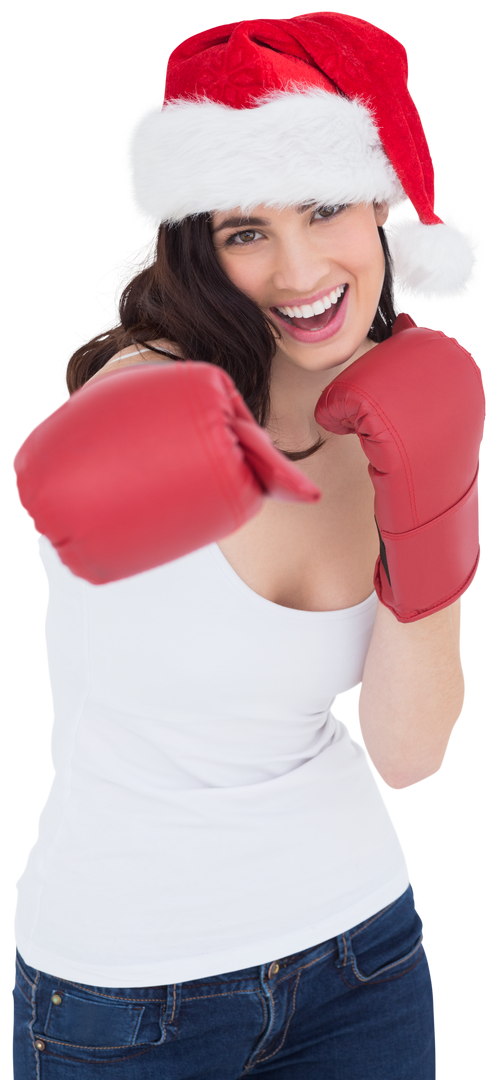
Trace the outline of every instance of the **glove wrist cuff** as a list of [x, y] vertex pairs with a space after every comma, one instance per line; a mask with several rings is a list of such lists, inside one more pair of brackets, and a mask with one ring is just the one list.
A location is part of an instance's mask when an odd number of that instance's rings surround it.
[[416, 621], [451, 605], [469, 586], [475, 574], [479, 559], [478, 516], [478, 467], [473, 483], [461, 500], [437, 518], [413, 530], [404, 533], [394, 534], [378, 527], [381, 543], [381, 553], [376, 563], [374, 575], [374, 587], [380, 601], [391, 610], [400, 622]]

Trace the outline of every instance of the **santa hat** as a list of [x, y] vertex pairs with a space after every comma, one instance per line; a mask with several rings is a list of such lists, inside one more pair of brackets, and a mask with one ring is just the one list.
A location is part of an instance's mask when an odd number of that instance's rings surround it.
[[434, 177], [432, 163], [419, 116], [407, 89], [407, 56], [402, 44], [372, 24], [344, 14], [324, 12], [283, 19], [260, 19], [224, 25], [191, 37], [178, 47], [168, 60], [164, 108], [146, 116], [136, 130], [132, 148], [135, 194], [140, 207], [158, 222], [176, 223], [189, 215], [240, 208], [245, 213], [258, 203], [280, 208], [312, 201], [324, 205], [384, 201], [393, 206], [409, 197], [420, 219], [402, 226], [390, 236], [396, 272], [404, 286], [429, 294], [456, 292], [467, 282], [474, 260], [469, 240], [434, 214]]

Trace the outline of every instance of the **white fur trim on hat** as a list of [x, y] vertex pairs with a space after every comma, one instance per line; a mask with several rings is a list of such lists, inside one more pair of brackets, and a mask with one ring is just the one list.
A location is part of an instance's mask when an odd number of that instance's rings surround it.
[[320, 204], [333, 204], [381, 201], [394, 205], [405, 197], [399, 180], [382, 147], [376, 125], [367, 107], [356, 99], [351, 101], [323, 89], [300, 90], [275, 92], [253, 108], [236, 109], [204, 99], [170, 101], [161, 112], [150, 113], [138, 124], [131, 147], [135, 194], [139, 207], [157, 222], [178, 222], [188, 215], [237, 208], [248, 213], [254, 205], [264, 204], [280, 208], [313, 200]]

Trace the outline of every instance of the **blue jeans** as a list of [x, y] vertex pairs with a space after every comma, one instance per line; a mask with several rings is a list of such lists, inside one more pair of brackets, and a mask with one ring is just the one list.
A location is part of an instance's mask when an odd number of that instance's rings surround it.
[[60, 979], [27, 966], [18, 954], [16, 969], [14, 1047], [15, 1080], [90, 1080], [111, 1076], [121, 1080], [237, 1080], [242, 1077], [267, 1075], [270, 1080], [435, 1080], [435, 1059], [432, 991], [427, 961], [422, 944], [422, 922], [415, 910], [411, 885], [396, 901], [343, 934], [301, 952], [262, 965], [177, 984], [136, 988], [103, 988]]

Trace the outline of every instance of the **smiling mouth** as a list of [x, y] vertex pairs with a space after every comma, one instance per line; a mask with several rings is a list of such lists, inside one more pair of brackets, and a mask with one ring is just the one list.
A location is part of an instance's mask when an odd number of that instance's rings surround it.
[[305, 304], [300, 307], [287, 305], [280, 307], [272, 307], [271, 309], [277, 317], [289, 325], [307, 331], [317, 331], [325, 328], [333, 319], [344, 298], [348, 285], [344, 284], [331, 291], [326, 296], [310, 305]]

